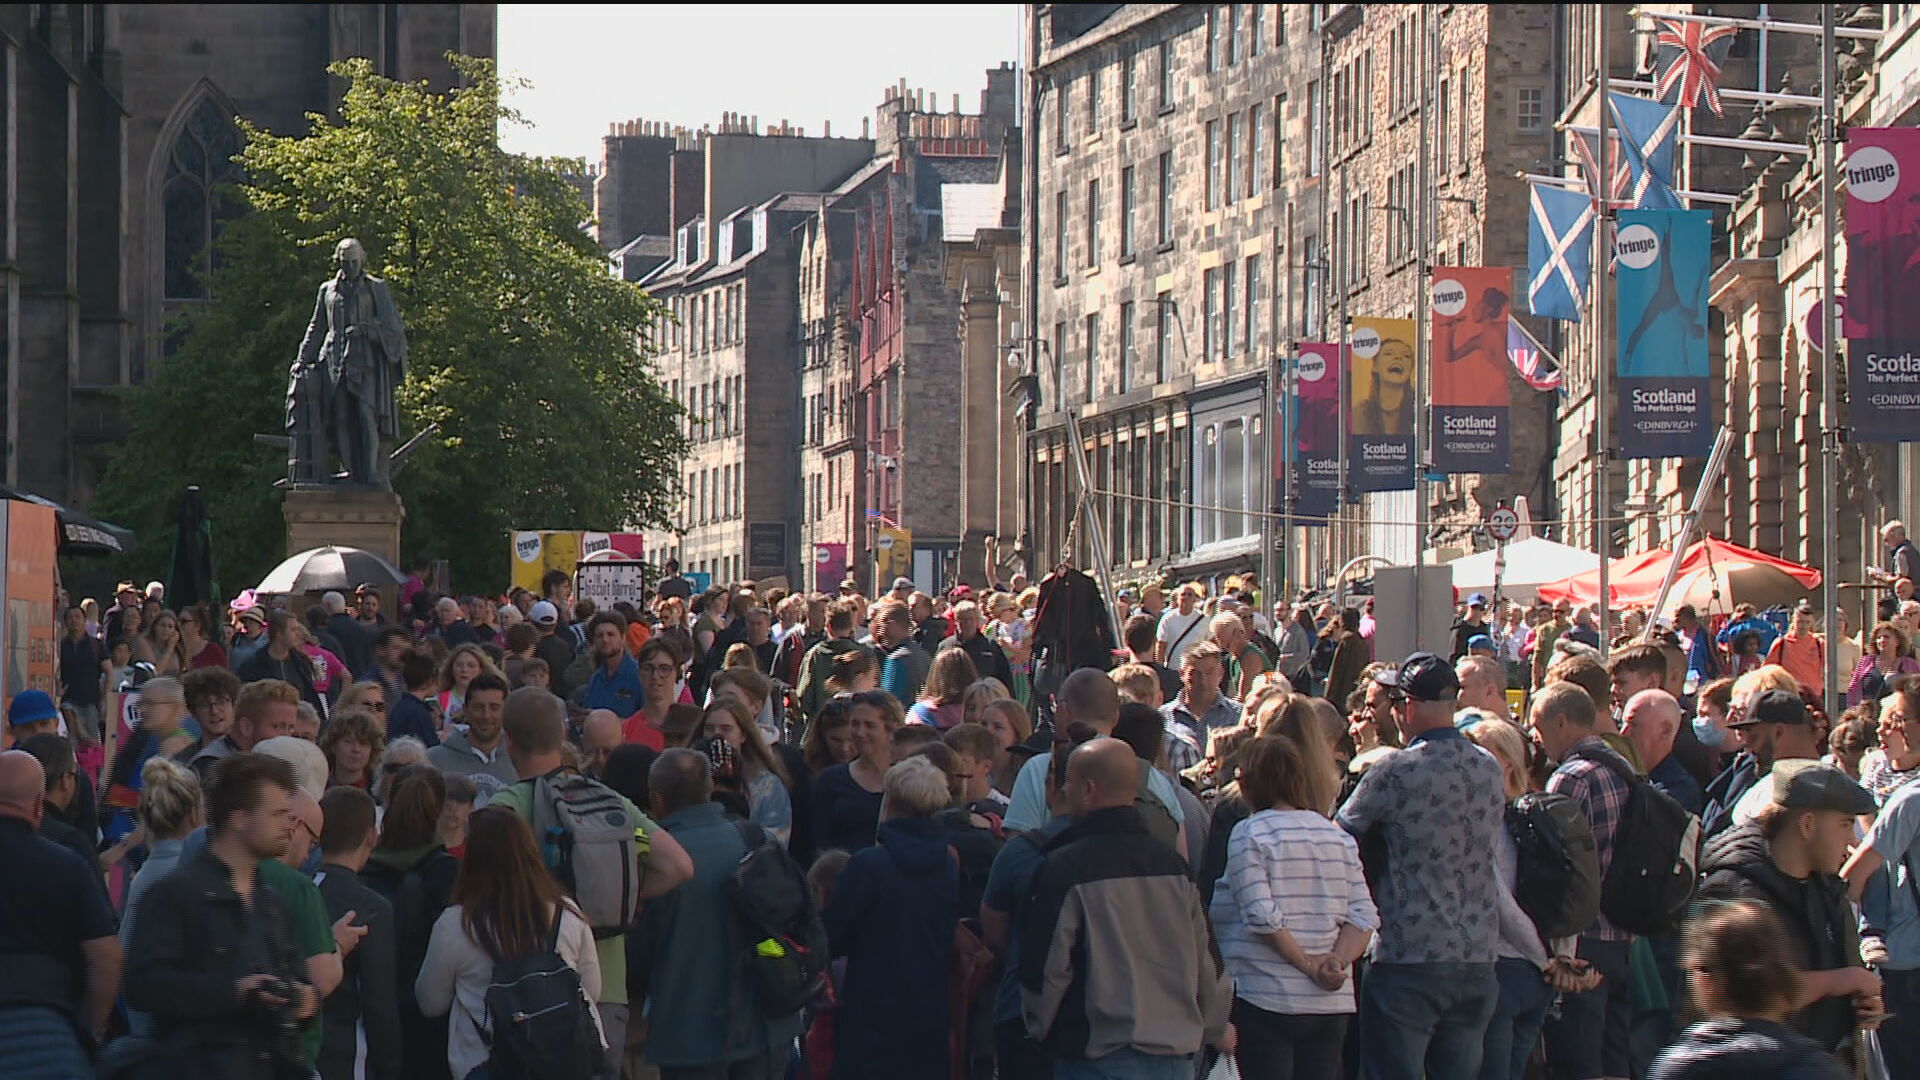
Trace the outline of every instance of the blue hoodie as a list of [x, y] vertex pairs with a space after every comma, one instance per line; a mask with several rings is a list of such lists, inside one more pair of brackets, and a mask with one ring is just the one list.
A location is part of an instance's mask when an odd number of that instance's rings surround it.
[[935, 818], [900, 818], [880, 822], [877, 845], [856, 853], [840, 877], [823, 916], [834, 955], [848, 958], [836, 1033], [833, 1077], [887, 1079], [947, 1075], [949, 1016], [947, 982], [958, 915], [957, 868], [950, 852], [947, 829]]

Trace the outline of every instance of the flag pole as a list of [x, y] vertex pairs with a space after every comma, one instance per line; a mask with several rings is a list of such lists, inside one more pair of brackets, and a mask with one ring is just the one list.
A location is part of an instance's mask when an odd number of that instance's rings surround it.
[[1821, 343], [1821, 434], [1823, 467], [1819, 487], [1822, 492], [1821, 523], [1822, 617], [1829, 628], [1827, 647], [1823, 649], [1824, 703], [1829, 717], [1839, 717], [1839, 651], [1832, 646], [1833, 631], [1837, 629], [1837, 524], [1839, 517], [1840, 430], [1838, 417], [1837, 352], [1841, 327], [1836, 302], [1836, 271], [1837, 227], [1834, 191], [1837, 178], [1836, 153], [1839, 134], [1835, 21], [1833, 5], [1822, 5], [1822, 115], [1820, 180], [1822, 220]]
[[1422, 50], [1426, 55], [1420, 91], [1421, 105], [1418, 113], [1417, 198], [1403, 210], [1416, 246], [1416, 269], [1414, 305], [1415, 356], [1412, 464], [1415, 501], [1415, 572], [1412, 607], [1415, 646], [1422, 647], [1424, 578], [1428, 512], [1425, 481], [1426, 465], [1425, 443], [1430, 426], [1428, 416], [1431, 382], [1427, 369], [1433, 356], [1428, 341], [1427, 311], [1430, 284], [1429, 243], [1432, 222], [1428, 207], [1434, 181], [1430, 164], [1431, 150], [1429, 115], [1434, 104], [1432, 89], [1437, 67], [1437, 22], [1433, 7], [1423, 4], [1419, 10]]
[[1612, 362], [1607, 350], [1606, 303], [1607, 268], [1610, 250], [1607, 226], [1612, 213], [1611, 170], [1609, 75], [1606, 5], [1595, 5], [1597, 78], [1594, 83], [1598, 106], [1598, 133], [1595, 150], [1600, 174], [1592, 260], [1593, 296], [1594, 380], [1593, 384], [1595, 476], [1594, 491], [1594, 523], [1595, 551], [1599, 555], [1598, 582], [1599, 650], [1603, 659], [1607, 654], [1611, 631], [1609, 618], [1611, 538], [1608, 514], [1610, 501], [1609, 400]]

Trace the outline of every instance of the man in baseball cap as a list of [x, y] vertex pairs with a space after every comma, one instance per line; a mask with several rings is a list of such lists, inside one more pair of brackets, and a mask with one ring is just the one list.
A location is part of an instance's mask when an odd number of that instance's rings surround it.
[[1772, 785], [1766, 782], [1769, 772], [1785, 762], [1817, 761], [1820, 753], [1816, 734], [1806, 704], [1798, 695], [1780, 690], [1765, 690], [1752, 695], [1744, 713], [1728, 726], [1740, 732], [1747, 748], [1756, 761], [1756, 782], [1739, 797], [1732, 813], [1732, 825], [1742, 825], [1753, 820], [1772, 799]]
[[891, 592], [896, 599], [906, 602], [914, 591], [915, 585], [911, 578], [900, 576], [894, 579], [891, 586]]
[[1454, 667], [1444, 659], [1432, 653], [1416, 652], [1408, 657], [1401, 667], [1382, 670], [1374, 676], [1374, 681], [1410, 701], [1430, 703], [1444, 702], [1451, 703], [1457, 698], [1460, 686]]
[[1490, 635], [1491, 631], [1485, 619], [1488, 601], [1483, 593], [1475, 592], [1467, 598], [1465, 615], [1452, 625], [1449, 660], [1455, 662], [1469, 653], [1469, 641], [1477, 635]]
[[15, 744], [35, 734], [58, 734], [60, 714], [50, 695], [39, 689], [28, 689], [17, 693], [7, 705], [7, 722], [11, 739]]
[[[1832, 1052], [1853, 1033], [1858, 1021], [1883, 1013], [1880, 979], [1861, 965], [1857, 921], [1838, 878], [1853, 842], [1857, 816], [1875, 811], [1875, 801], [1863, 787], [1836, 768], [1808, 760], [1781, 760], [1755, 789], [1764, 795], [1757, 820], [1733, 828], [1707, 842], [1700, 863], [1703, 880], [1697, 901], [1756, 901], [1772, 909], [1791, 944], [1792, 955], [1805, 967], [1800, 976], [1800, 1000], [1811, 1003], [1793, 1015], [1792, 1027]], [[1784, 719], [1758, 722], [1781, 725]]]

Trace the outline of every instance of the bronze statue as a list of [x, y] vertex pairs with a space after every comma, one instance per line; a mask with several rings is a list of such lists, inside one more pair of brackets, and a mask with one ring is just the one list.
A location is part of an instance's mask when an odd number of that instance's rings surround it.
[[[407, 345], [404, 328], [385, 282], [366, 273], [366, 251], [357, 239], [341, 240], [334, 251], [336, 275], [319, 286], [315, 309], [292, 368], [288, 394], [289, 482], [295, 485], [349, 485], [377, 490], [390, 488], [389, 448], [400, 432], [396, 392], [406, 376]], [[336, 456], [342, 468], [331, 471]]]

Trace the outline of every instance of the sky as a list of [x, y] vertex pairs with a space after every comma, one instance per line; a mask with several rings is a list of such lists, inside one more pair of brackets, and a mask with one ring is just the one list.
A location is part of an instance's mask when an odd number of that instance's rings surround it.
[[943, 112], [957, 91], [964, 112], [977, 112], [987, 69], [1019, 58], [1018, 5], [500, 5], [498, 9], [498, 56], [502, 74], [527, 78], [533, 85], [508, 99], [532, 125], [504, 129], [502, 142], [509, 151], [596, 159], [610, 123], [637, 118], [718, 127], [722, 111], [758, 116], [762, 130], [784, 119], [816, 136], [827, 119], [835, 135], [857, 135], [888, 87], [904, 77], [909, 85], [937, 95]]

